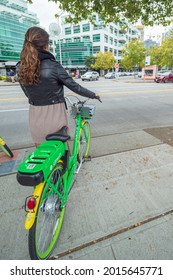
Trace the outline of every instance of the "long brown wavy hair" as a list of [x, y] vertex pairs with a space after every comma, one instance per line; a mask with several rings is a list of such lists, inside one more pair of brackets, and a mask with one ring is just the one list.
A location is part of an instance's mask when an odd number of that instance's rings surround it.
[[45, 46], [47, 46], [49, 42], [49, 34], [43, 29], [39, 27], [33, 27], [28, 29], [25, 35], [25, 38], [22, 51], [21, 50], [20, 58], [21, 62], [20, 63], [19, 76], [19, 80], [21, 84], [26, 85], [31, 85], [38, 84], [39, 82], [40, 61], [39, 59], [38, 52], [39, 50], [43, 50]]

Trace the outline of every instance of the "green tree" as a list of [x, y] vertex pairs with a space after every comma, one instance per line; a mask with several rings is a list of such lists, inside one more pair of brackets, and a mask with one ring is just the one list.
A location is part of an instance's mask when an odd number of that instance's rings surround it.
[[122, 54], [122, 59], [120, 63], [120, 66], [127, 70], [134, 69], [135, 72], [136, 67], [143, 67], [146, 54], [146, 50], [144, 47], [143, 43], [138, 40], [131, 40], [124, 48], [122, 51], [123, 55]]
[[152, 46], [149, 51], [149, 54], [151, 58], [151, 65], [157, 65], [159, 68], [162, 64], [162, 51], [160, 46]]
[[[130, 22], [135, 23], [141, 18], [142, 24], [146, 25], [161, 24], [166, 25], [170, 23], [172, 18], [173, 4], [172, 0], [127, 0], [122, 1], [122, 0], [77, 0], [47, 0], [57, 3], [57, 11], [59, 6], [59, 8], [70, 13], [69, 21], [78, 22], [83, 19], [87, 19], [94, 12], [98, 13], [102, 19], [106, 22], [116, 22], [120, 21], [120, 18], [127, 18]], [[31, 3], [37, 0], [26, 0]]]
[[162, 66], [166, 66], [172, 68], [173, 68], [173, 30], [169, 37], [164, 40], [163, 41], [161, 47], [160, 46], [161, 52], [161, 64]]
[[84, 63], [87, 67], [92, 69], [92, 67], [93, 69], [92, 64], [94, 64], [96, 60], [96, 57], [94, 56], [88, 56], [88, 58], [87, 56], [84, 62]]
[[96, 60], [94, 64], [92, 64], [92, 66], [94, 69], [107, 70], [108, 70], [114, 67], [115, 65], [115, 59], [112, 52], [108, 52], [102, 53], [104, 52], [100, 52], [96, 54]]

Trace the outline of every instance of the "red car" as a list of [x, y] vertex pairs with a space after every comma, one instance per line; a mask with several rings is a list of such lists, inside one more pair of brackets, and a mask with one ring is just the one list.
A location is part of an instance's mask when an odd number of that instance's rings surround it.
[[160, 83], [166, 83], [173, 82], [173, 74], [170, 73], [170, 74], [163, 76], [156, 76], [154, 80], [155, 82]]

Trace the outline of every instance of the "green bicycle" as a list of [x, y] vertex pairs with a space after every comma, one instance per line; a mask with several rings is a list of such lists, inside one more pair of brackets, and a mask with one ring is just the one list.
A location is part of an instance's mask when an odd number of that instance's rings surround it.
[[[55, 133], [46, 136], [46, 141], [39, 145], [35, 151], [30, 154], [18, 168], [17, 179], [21, 185], [30, 186], [34, 186], [34, 191], [32, 195], [26, 199], [25, 208], [27, 212], [25, 224], [25, 228], [30, 231], [28, 240], [30, 259], [47, 259], [53, 251], [60, 233], [64, 216], [66, 203], [68, 199], [68, 195], [71, 189], [83, 162], [89, 159], [90, 135], [90, 126], [88, 120], [91, 119], [95, 111], [95, 105], [89, 105], [85, 104], [87, 100], [81, 101], [78, 97], [74, 96], [78, 99], [76, 103], [73, 103], [67, 96], [66, 98], [70, 104], [72, 114], [74, 115], [76, 125], [75, 129], [73, 147], [71, 156], [70, 154], [67, 142], [71, 137], [67, 134], [67, 127], [62, 127], [62, 129]], [[100, 97], [96, 98], [101, 102]]]
[[8, 156], [12, 158], [13, 156], [13, 154], [11, 150], [7, 145], [3, 138], [1, 136], [0, 139], [0, 150], [1, 150]]

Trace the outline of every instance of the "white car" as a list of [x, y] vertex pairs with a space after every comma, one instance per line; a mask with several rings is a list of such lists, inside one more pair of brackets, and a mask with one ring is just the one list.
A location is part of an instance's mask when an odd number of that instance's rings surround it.
[[115, 72], [110, 72], [106, 74], [105, 74], [104, 78], [105, 76], [105, 79], [107, 79], [115, 78]]
[[92, 71], [91, 72], [87, 72], [83, 75], [81, 77], [82, 81], [86, 80], [90, 81], [94, 80], [98, 80], [99, 79], [99, 75], [98, 72]]
[[171, 72], [169, 71], [165, 72], [158, 72], [156, 76], [165, 76], [171, 74]]
[[138, 75], [138, 78], [142, 78], [142, 72], [140, 70], [137, 75]]

